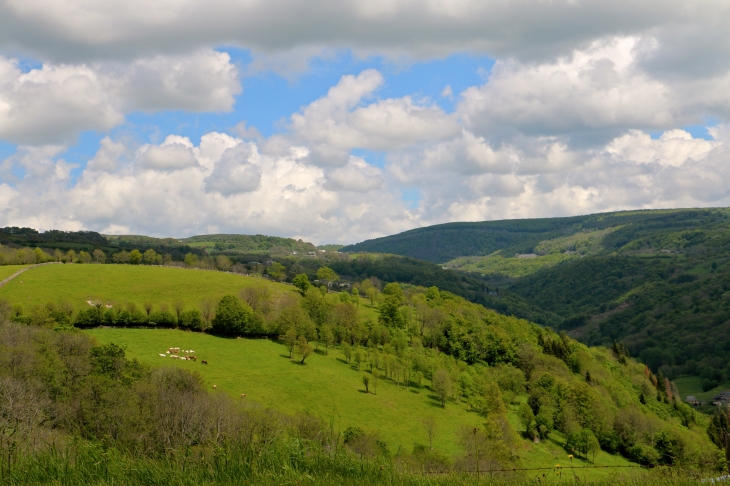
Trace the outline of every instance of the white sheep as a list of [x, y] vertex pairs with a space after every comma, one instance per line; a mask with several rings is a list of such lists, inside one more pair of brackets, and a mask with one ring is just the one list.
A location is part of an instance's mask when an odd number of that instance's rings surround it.
[[160, 353], [159, 356], [164, 357], [165, 357], [168, 355]]

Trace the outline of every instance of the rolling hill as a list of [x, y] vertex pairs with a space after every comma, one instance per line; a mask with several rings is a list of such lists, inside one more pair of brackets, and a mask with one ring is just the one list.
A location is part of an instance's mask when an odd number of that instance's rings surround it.
[[632, 354], [639, 356], [656, 371], [660, 369], [668, 376], [696, 375], [701, 377], [706, 390], [730, 380], [730, 301], [730, 211], [724, 208], [622, 212], [563, 218], [443, 224], [352, 245], [340, 251], [385, 251], [441, 262], [448, 268], [480, 276], [489, 285], [498, 285], [504, 296], [483, 304], [507, 314], [519, 315], [520, 310], [529, 307], [557, 316], [559, 321], [550, 324], [589, 344], [610, 345], [615, 340], [624, 342]]

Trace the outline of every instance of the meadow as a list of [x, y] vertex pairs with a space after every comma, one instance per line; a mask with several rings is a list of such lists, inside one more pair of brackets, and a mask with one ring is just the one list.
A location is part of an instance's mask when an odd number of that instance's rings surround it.
[[[433, 416], [439, 426], [433, 447], [453, 458], [460, 454], [459, 431], [462, 427], [480, 427], [484, 419], [460, 401], [448, 403], [444, 410], [428, 388], [428, 380], [419, 388], [398, 386], [385, 379], [379, 381], [375, 394], [365, 392], [362, 380], [365, 369], [359, 371], [345, 363], [341, 350], [333, 349], [326, 356], [321, 349], [307, 358], [305, 366], [290, 359], [284, 344], [266, 339], [224, 338], [207, 334], [167, 329], [96, 328], [85, 331], [102, 343], [115, 343], [125, 347], [127, 356], [153, 366], [173, 366], [192, 369], [200, 373], [210, 390], [216, 385], [215, 393], [225, 393], [249, 401], [290, 414], [309, 412], [342, 431], [351, 426], [377, 432], [392, 452], [411, 451], [416, 444], [428, 445], [428, 437], [421, 422], [424, 417]], [[89, 298], [100, 298], [107, 302], [171, 303], [179, 299], [192, 307], [206, 298], [219, 298], [225, 294], [237, 294], [243, 287], [267, 287], [273, 292], [287, 292], [298, 295], [292, 286], [257, 278], [220, 272], [161, 267], [122, 265], [50, 265], [30, 270], [0, 289], [0, 297], [15, 303], [34, 305], [62, 299], [83, 307]], [[563, 436], [557, 431], [538, 445], [526, 440], [521, 441], [523, 467], [550, 467], [567, 462]], [[198, 362], [186, 362], [160, 357], [170, 347], [195, 350]], [[601, 451], [595, 455], [598, 466], [632, 466], [631, 461]], [[607, 469], [590, 470], [590, 478], [599, 478], [620, 472], [640, 473], [639, 469]], [[361, 299], [360, 317], [377, 318], [377, 310]], [[508, 417], [516, 430], [521, 429], [516, 413], [516, 406], [512, 405]], [[573, 462], [578, 466], [592, 464], [576, 457]], [[202, 358], [210, 364], [203, 366]]]
[[0, 281], [1, 281], [22, 269], [30, 265], [2, 265], [0, 268]]
[[[415, 444], [428, 445], [428, 438], [421, 421], [424, 417], [433, 416], [439, 424], [433, 447], [451, 456], [460, 454], [459, 431], [461, 427], [480, 427], [483, 420], [478, 414], [469, 411], [464, 403], [449, 403], [443, 409], [429, 389], [427, 379], [421, 389], [396, 385], [385, 379], [379, 380], [375, 394], [366, 394], [362, 381], [365, 367], [360, 371], [345, 363], [344, 356], [338, 349], [330, 349], [327, 356], [323, 350], [308, 357], [305, 366], [290, 358], [284, 344], [265, 339], [225, 338], [210, 335], [169, 329], [135, 329], [97, 328], [85, 331], [102, 343], [113, 343], [126, 347], [127, 356], [153, 366], [174, 366], [195, 370], [202, 375], [210, 389], [216, 384], [215, 393], [228, 393], [236, 397], [246, 393], [247, 400], [290, 414], [310, 412], [329, 424], [334, 419], [336, 428], [342, 431], [351, 426], [377, 432], [393, 453], [401, 449], [410, 452]], [[562, 449], [563, 437], [556, 432], [550, 440], [537, 444], [523, 441], [524, 467], [550, 467], [567, 461], [567, 453]], [[160, 357], [170, 346], [194, 350], [199, 361], [192, 362]], [[604, 466], [625, 466], [633, 464], [623, 458], [602, 452], [596, 454], [596, 464]], [[603, 468], [589, 473], [597, 478], [617, 471]], [[515, 427], [519, 427], [515, 411], [510, 410], [510, 420]], [[575, 465], [591, 465], [591, 463], [575, 458]], [[209, 365], [201, 364], [203, 358]]]
[[[244, 287], [267, 287], [274, 292], [296, 292], [292, 286], [261, 279], [223, 272], [137, 265], [113, 265], [75, 264], [71, 265], [50, 265], [33, 269], [12, 280], [0, 290], [0, 296], [12, 304], [35, 305], [66, 300], [79, 307], [85, 306], [88, 299], [97, 298], [109, 303], [120, 303], [133, 302], [139, 306], [146, 302], [171, 304], [177, 300], [181, 300], [193, 307], [206, 298], [218, 299], [226, 294], [237, 294]], [[1, 272], [8, 267], [0, 267]]]

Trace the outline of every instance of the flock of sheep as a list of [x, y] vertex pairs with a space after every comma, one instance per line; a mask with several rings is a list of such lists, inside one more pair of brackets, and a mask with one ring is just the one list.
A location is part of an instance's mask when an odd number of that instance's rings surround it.
[[[159, 353], [159, 357], [168, 357], [185, 361], [197, 361], [194, 350], [182, 350], [178, 347], [171, 347], [164, 353]], [[208, 364], [206, 360], [201, 360], [202, 364]], [[241, 398], [245, 398], [247, 394], [241, 394]], [[217, 389], [217, 385], [213, 384], [213, 389]], [[184, 352], [184, 356], [179, 355]]]
[[[197, 361], [197, 358], [194, 354], [194, 350], [182, 350], [178, 347], [171, 347], [164, 353], [159, 353], [159, 357], [168, 357], [185, 361]], [[201, 360], [203, 364], [208, 364], [206, 360]], [[184, 356], [181, 356], [180, 353], [184, 353]]]

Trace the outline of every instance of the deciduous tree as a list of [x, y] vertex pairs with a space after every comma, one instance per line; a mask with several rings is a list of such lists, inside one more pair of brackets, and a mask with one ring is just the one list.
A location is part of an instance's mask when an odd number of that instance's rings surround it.
[[136, 249], [135, 249], [131, 251], [129, 255], [131, 265], [132, 264], [138, 264], [142, 262], [143, 257], [140, 251]]
[[297, 288], [302, 296], [305, 296], [307, 292], [311, 285], [307, 275], [302, 273], [295, 276], [293, 280], [292, 279], [292, 284]]
[[453, 384], [450, 375], [445, 369], [441, 368], [434, 373], [432, 381], [432, 388], [442, 405], [444, 408], [446, 402], [453, 394]]

